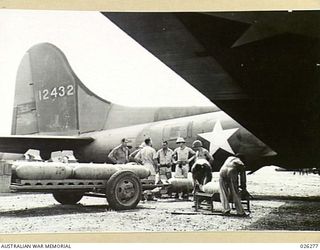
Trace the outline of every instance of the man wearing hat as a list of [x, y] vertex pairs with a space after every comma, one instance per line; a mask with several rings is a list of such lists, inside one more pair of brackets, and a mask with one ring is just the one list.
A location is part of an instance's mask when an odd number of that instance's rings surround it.
[[239, 187], [239, 183], [238, 174], [241, 178], [241, 186], [242, 190], [246, 190], [245, 177], [245, 169], [244, 164], [238, 156], [229, 156], [221, 168], [219, 173], [220, 179], [219, 177], [220, 193], [220, 198], [223, 208], [223, 214], [229, 214], [230, 212], [229, 197], [235, 205], [236, 210], [238, 215], [242, 216], [246, 215], [242, 206], [238, 188]]
[[116, 147], [109, 153], [108, 158], [115, 164], [125, 164], [129, 162], [129, 148], [127, 147], [127, 143], [129, 142], [126, 138], [122, 138], [124, 139], [121, 139], [121, 144]]
[[210, 162], [213, 162], [213, 158], [210, 154], [209, 151], [202, 147], [202, 142], [199, 140], [195, 140], [192, 145], [192, 146], [196, 152], [195, 157], [195, 162], [192, 167], [191, 170], [194, 183], [194, 191], [212, 180], [212, 171]]
[[[174, 150], [173, 155], [176, 159], [176, 160], [172, 161], [176, 164], [175, 173], [175, 177], [182, 177], [187, 178], [189, 170], [189, 164], [194, 158], [195, 152], [190, 148], [185, 145], [185, 141], [182, 137], [178, 137], [176, 143], [180, 146]], [[190, 154], [192, 157], [189, 158]]]

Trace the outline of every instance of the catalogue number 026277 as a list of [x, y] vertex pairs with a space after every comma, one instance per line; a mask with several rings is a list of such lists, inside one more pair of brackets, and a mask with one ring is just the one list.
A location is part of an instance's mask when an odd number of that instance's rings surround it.
[[38, 97], [40, 101], [44, 100], [53, 99], [60, 98], [58, 97], [70, 96], [74, 95], [74, 87], [73, 85], [69, 85], [65, 86], [61, 85], [63, 86], [57, 86], [50, 90], [48, 89], [39, 90], [38, 93]]
[[302, 243], [304, 244], [300, 244], [300, 248], [305, 249], [317, 249], [319, 244], [315, 243]]

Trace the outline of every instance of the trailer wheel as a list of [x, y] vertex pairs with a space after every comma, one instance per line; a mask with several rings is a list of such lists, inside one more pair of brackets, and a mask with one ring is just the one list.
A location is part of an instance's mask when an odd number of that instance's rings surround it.
[[118, 171], [111, 176], [106, 185], [106, 192], [107, 200], [111, 208], [117, 210], [125, 210], [135, 208], [139, 202], [141, 197], [142, 189], [140, 180], [136, 174], [130, 171]]
[[55, 191], [54, 193], [53, 191], [53, 196], [56, 201], [64, 205], [72, 205], [78, 203], [82, 198], [84, 194], [83, 192], [71, 191]]

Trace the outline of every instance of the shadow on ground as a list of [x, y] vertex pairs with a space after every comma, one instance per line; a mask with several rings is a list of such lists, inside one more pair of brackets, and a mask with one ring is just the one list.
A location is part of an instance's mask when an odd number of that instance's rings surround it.
[[316, 231], [320, 230], [320, 202], [314, 202], [292, 201], [287, 201], [285, 204], [274, 210], [266, 217], [260, 219], [252, 224], [245, 229], [250, 230], [277, 230], [298, 231], [302, 230], [307, 231]]
[[0, 217], [17, 217], [21, 218], [26, 217], [50, 216], [55, 215], [59, 215], [77, 213], [77, 214], [82, 213], [94, 213], [105, 212], [109, 210], [110, 210], [108, 206], [109, 205], [96, 205], [84, 206], [80, 204], [75, 204], [77, 205], [53, 205], [53, 206], [24, 209], [9, 211], [0, 212]]

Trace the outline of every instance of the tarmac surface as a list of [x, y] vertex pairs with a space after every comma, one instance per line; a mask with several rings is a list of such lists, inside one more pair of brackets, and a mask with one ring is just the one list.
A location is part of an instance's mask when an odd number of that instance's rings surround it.
[[[0, 233], [42, 233], [65, 232], [182, 232], [239, 231], [264, 230], [299, 231], [320, 231], [320, 176], [315, 174], [303, 175], [286, 172], [277, 172], [274, 167], [266, 167], [249, 176], [248, 174], [247, 181], [248, 190], [255, 199], [251, 201], [251, 212], [247, 218], [237, 217], [233, 211], [231, 216], [222, 216], [220, 203], [214, 202], [215, 212], [211, 214], [209, 210], [203, 209], [196, 213], [194, 210], [192, 201], [181, 201], [173, 198], [154, 201], [141, 201], [136, 209], [118, 212], [110, 210], [104, 198], [85, 197], [76, 205], [62, 205], [55, 201], [51, 194], [20, 193], [0, 194]], [[217, 173], [213, 173], [213, 179], [217, 181]]]

